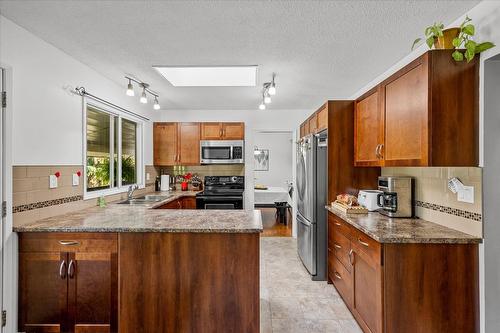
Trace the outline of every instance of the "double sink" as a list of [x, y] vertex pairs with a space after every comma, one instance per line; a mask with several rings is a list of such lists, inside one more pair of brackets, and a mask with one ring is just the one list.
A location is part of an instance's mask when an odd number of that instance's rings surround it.
[[119, 204], [138, 205], [145, 205], [159, 202], [167, 199], [173, 196], [174, 195], [171, 194], [167, 195], [147, 195], [139, 197], [128, 199], [119, 203]]

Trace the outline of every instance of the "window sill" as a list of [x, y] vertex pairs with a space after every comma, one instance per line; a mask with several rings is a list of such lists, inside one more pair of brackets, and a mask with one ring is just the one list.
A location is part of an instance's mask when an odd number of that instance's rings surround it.
[[[85, 191], [83, 199], [85, 200], [98, 198], [102, 196], [109, 196], [118, 194], [125, 193], [128, 191], [128, 186], [122, 186], [121, 188], [117, 188], [102, 190], [89, 192]], [[137, 189], [144, 189], [146, 186], [143, 184], [136, 184], [140, 187]]]

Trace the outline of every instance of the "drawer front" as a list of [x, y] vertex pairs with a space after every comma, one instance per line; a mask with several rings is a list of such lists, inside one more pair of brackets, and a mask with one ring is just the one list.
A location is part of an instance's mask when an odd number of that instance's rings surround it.
[[351, 237], [351, 231], [352, 227], [346, 222], [332, 213], [329, 213], [329, 221], [333, 227], [334, 232], [339, 232], [343, 234], [346, 238], [350, 239]]
[[352, 304], [352, 277], [350, 272], [346, 270], [342, 263], [335, 257], [331, 251], [329, 253], [329, 275], [330, 279], [333, 283], [341, 296], [350, 308]]
[[334, 239], [333, 244], [333, 248], [330, 250], [334, 251], [336, 257], [345, 267], [350, 273], [351, 270], [351, 264], [349, 258], [349, 253], [351, 249], [351, 241], [347, 238], [340, 232], [334, 232], [333, 239]]
[[370, 237], [360, 231], [356, 229], [357, 230], [353, 230], [352, 237], [351, 245], [354, 251], [360, 251], [364, 253], [372, 260], [374, 265], [380, 265], [382, 261], [382, 249], [381, 244], [376, 241]]
[[91, 252], [117, 252], [117, 233], [19, 233], [19, 252]]

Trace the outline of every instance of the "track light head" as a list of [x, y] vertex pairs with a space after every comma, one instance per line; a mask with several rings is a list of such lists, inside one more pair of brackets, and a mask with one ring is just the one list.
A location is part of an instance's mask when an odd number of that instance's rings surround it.
[[264, 98], [264, 103], [267, 104], [271, 103], [272, 102], [271, 98], [269, 94], [266, 94]]
[[274, 81], [271, 84], [271, 85], [268, 90], [269, 95], [275, 95], [276, 93], [276, 89]]
[[157, 96], [155, 96], [153, 108], [155, 110], [159, 110], [160, 108], [160, 104], [159, 104]]
[[262, 102], [259, 106], [259, 110], [265, 110], [266, 109], [266, 105]]
[[134, 96], [134, 91], [133, 86], [130, 79], [129, 80], [129, 84], [128, 82], [126, 94], [129, 96]]
[[145, 88], [143, 88], [143, 91], [140, 98], [140, 102], [144, 104], [147, 104], [147, 97]]

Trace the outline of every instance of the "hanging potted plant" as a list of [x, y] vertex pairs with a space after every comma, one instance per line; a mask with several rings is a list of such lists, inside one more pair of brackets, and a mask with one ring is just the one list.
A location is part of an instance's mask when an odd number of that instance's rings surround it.
[[[444, 29], [444, 25], [442, 23], [438, 23], [426, 28], [424, 32], [427, 46], [431, 49], [434, 47], [436, 49], [456, 49], [452, 54], [453, 59], [458, 62], [463, 61], [464, 57], [469, 63], [477, 53], [478, 54], [495, 46], [492, 42], [486, 42], [478, 43], [472, 40], [472, 37], [475, 33], [475, 27], [471, 22], [472, 20], [467, 16], [463, 23], [458, 27]], [[412, 45], [412, 51], [422, 39], [421, 38], [417, 38]]]

